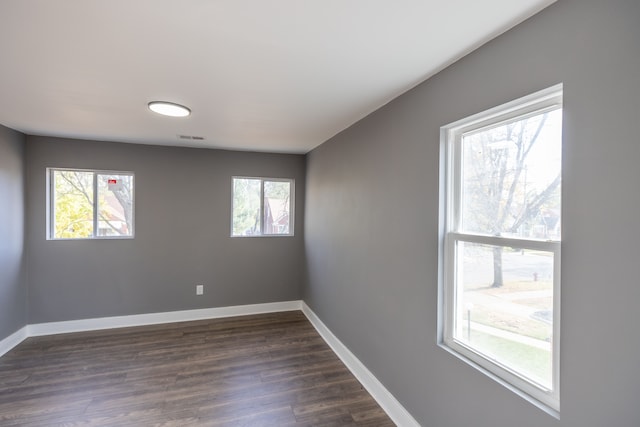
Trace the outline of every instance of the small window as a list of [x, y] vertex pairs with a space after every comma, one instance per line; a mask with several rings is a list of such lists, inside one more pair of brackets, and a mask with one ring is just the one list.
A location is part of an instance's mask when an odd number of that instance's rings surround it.
[[134, 224], [134, 175], [129, 172], [119, 172], [67, 169], [58, 169], [48, 168], [48, 239], [55, 239], [133, 238]]
[[232, 185], [232, 215], [231, 236], [293, 236], [293, 207], [294, 181], [290, 179], [270, 179], [256, 178], [234, 177]]
[[557, 86], [441, 128], [445, 160], [443, 173], [445, 226], [441, 260], [443, 304], [441, 314], [441, 345], [520, 393], [551, 413], [559, 412], [559, 364], [561, 199], [562, 87]]

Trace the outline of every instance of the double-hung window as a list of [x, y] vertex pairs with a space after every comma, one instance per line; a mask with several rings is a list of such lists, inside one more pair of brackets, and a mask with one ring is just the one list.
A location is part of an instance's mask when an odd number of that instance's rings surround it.
[[441, 260], [442, 276], [441, 345], [549, 412], [556, 414], [559, 410], [560, 253], [561, 219], [562, 87], [559, 85], [446, 126], [441, 129], [444, 158], [442, 176], [445, 184], [441, 200], [444, 210], [444, 237]]
[[98, 171], [94, 170], [47, 168], [48, 193], [47, 239], [85, 239], [108, 238], [132, 238], [134, 231], [134, 175], [130, 172]]
[[232, 177], [232, 213], [231, 236], [292, 236], [294, 229], [293, 216], [294, 180], [288, 179], [241, 177]]

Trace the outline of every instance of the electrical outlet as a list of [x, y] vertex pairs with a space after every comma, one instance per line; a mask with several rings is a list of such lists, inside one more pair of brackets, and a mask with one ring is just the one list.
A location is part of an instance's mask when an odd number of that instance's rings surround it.
[[196, 295], [203, 295], [204, 291], [204, 285], [198, 284], [200, 285], [196, 285]]

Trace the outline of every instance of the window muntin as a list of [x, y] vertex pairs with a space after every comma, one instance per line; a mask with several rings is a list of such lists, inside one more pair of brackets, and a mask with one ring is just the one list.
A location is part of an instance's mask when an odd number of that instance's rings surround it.
[[232, 177], [232, 213], [231, 236], [293, 236], [293, 209], [294, 181], [289, 179], [281, 179], [242, 177]]
[[48, 233], [48, 239], [84, 239], [107, 238], [128, 238], [133, 237], [134, 227], [134, 174], [127, 172], [117, 172], [73, 169], [60, 169], [48, 168], [48, 194], [49, 198]]
[[446, 150], [445, 193], [445, 234], [443, 250], [443, 301], [441, 338], [443, 345], [466, 360], [488, 371], [519, 391], [533, 398], [546, 409], [559, 411], [559, 348], [560, 226], [562, 95], [560, 85], [444, 127], [441, 133]]

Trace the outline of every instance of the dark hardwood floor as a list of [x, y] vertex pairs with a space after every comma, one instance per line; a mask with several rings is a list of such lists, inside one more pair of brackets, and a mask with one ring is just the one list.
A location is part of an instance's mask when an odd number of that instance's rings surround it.
[[326, 344], [300, 311], [260, 315], [29, 338], [0, 359], [0, 426], [264, 426], [395, 426], [392, 422]]

